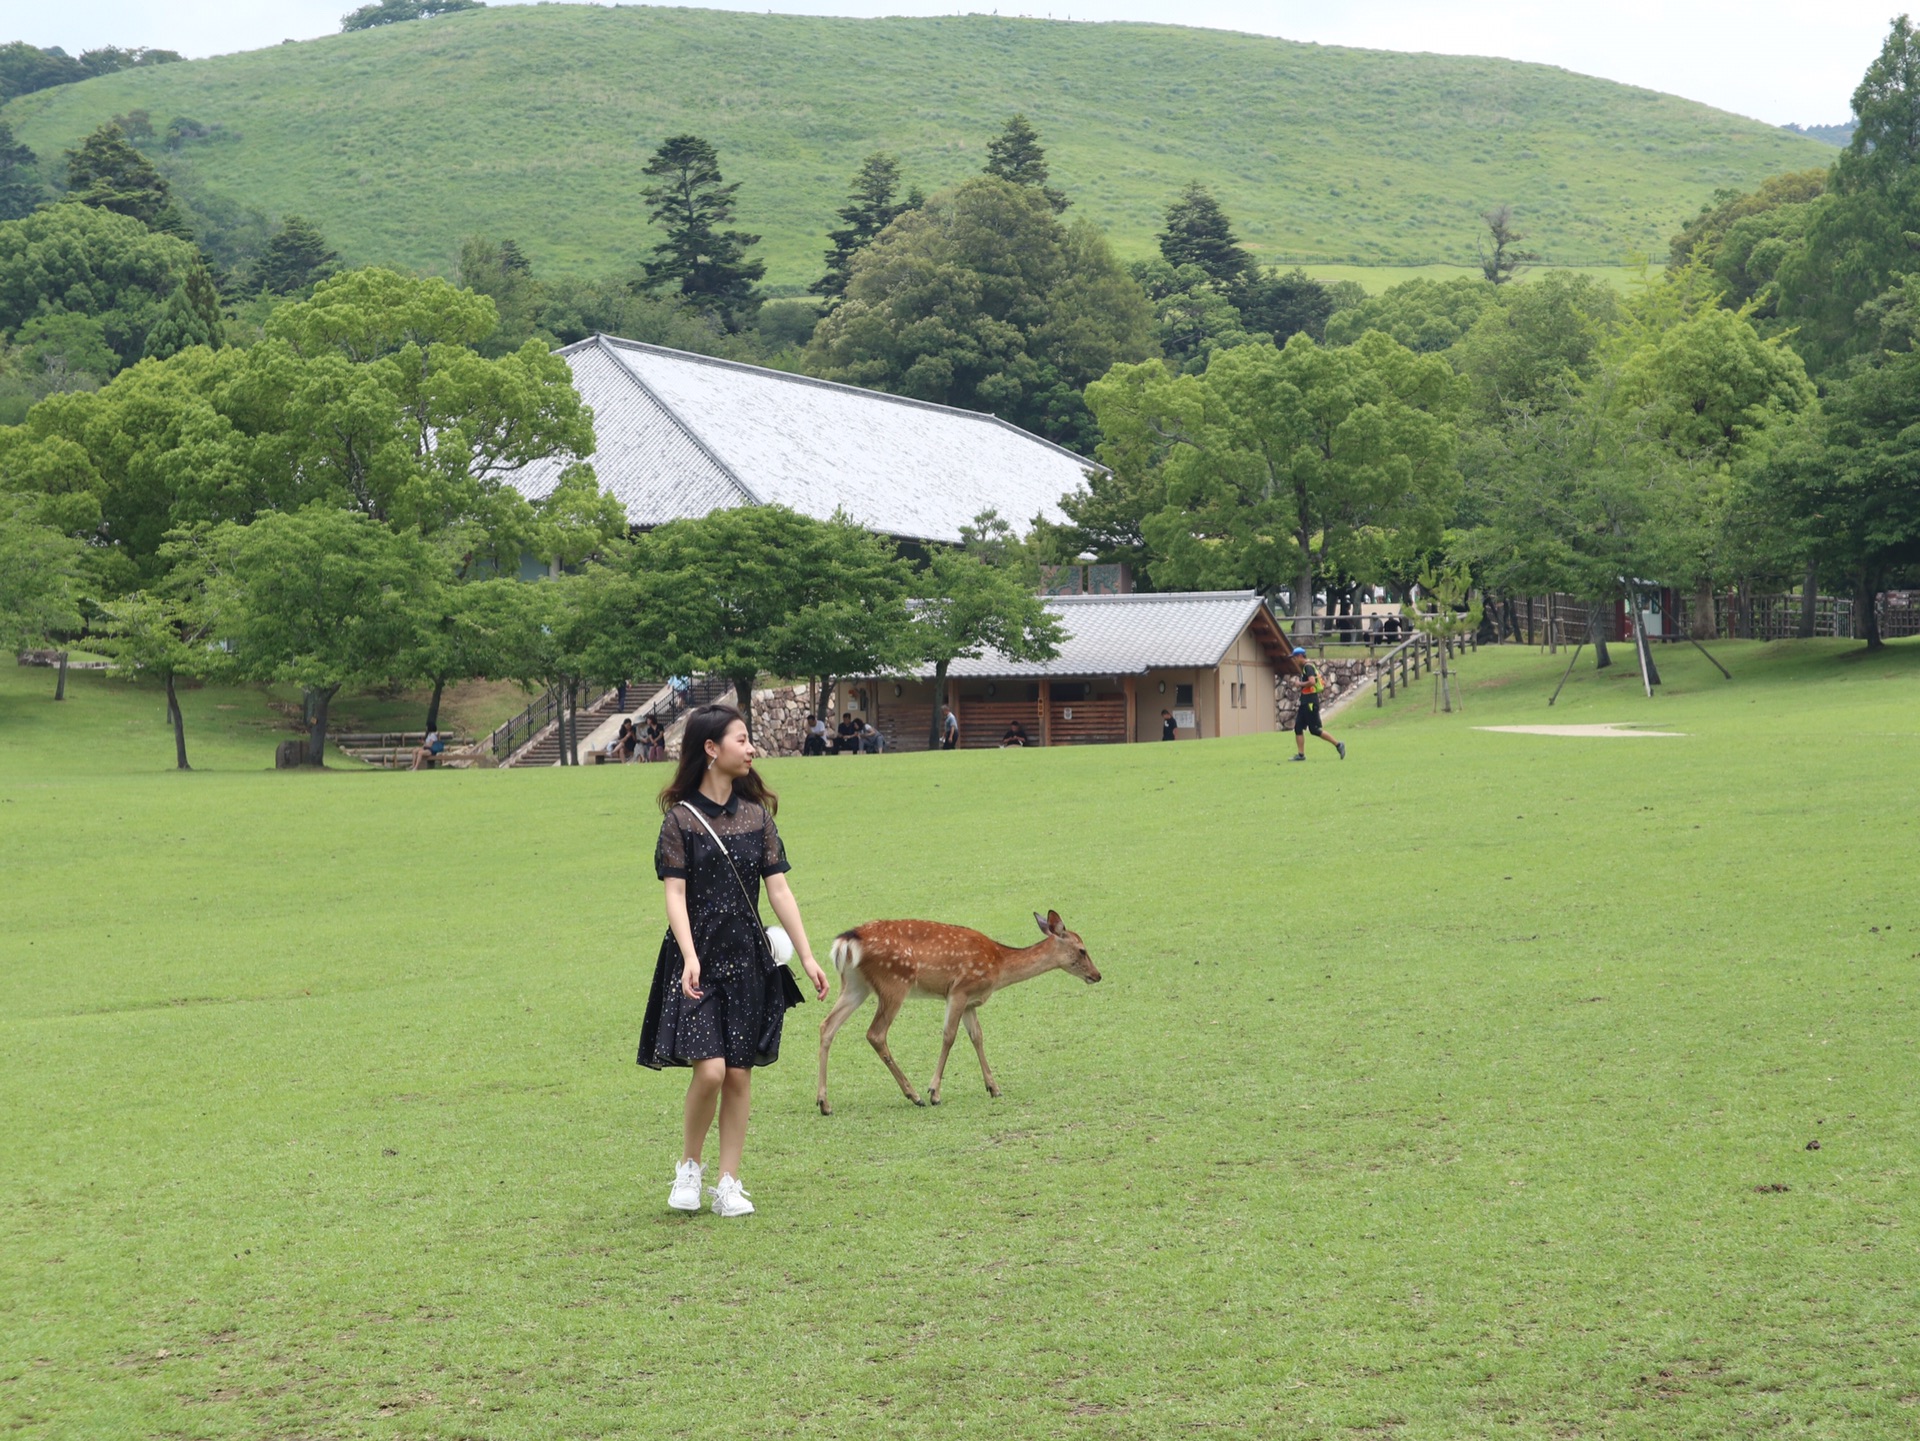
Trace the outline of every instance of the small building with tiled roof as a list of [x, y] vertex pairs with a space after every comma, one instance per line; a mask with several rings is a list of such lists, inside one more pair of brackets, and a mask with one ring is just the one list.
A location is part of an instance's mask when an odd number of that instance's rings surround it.
[[[739, 505], [779, 504], [824, 521], [839, 511], [878, 534], [921, 543], [958, 544], [961, 527], [991, 508], [1023, 534], [1035, 517], [1064, 521], [1058, 502], [1099, 465], [996, 417], [746, 364], [601, 335], [561, 348], [577, 390], [593, 411], [597, 449], [591, 460], [601, 487], [624, 504], [629, 522], [642, 529]], [[532, 463], [511, 478], [516, 488], [534, 500], [551, 493], [563, 466], [556, 460]]]
[[833, 712], [869, 722], [897, 749], [925, 749], [938, 703], [951, 704], [960, 722], [962, 748], [996, 747], [1016, 721], [1035, 745], [1151, 741], [1162, 739], [1162, 710], [1173, 713], [1178, 739], [1277, 731], [1279, 679], [1297, 673], [1288, 641], [1259, 593], [1250, 591], [1050, 596], [1044, 602], [1066, 632], [1056, 658], [1042, 662], [1019, 661], [994, 653], [951, 662], [944, 696], [936, 695], [931, 666], [909, 674], [842, 681]]

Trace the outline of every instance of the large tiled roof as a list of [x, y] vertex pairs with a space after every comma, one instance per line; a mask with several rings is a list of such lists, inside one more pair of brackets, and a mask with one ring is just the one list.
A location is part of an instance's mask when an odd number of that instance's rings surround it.
[[[1045, 662], [1010, 661], [997, 653], [952, 661], [948, 673], [955, 678], [1016, 677], [1076, 677], [1139, 674], [1152, 669], [1209, 668], [1218, 665], [1241, 632], [1263, 614], [1264, 604], [1257, 591], [1240, 591], [1049, 597], [1045, 604], [1067, 633], [1056, 659]], [[1283, 644], [1270, 616], [1259, 627], [1270, 652]], [[931, 666], [916, 673], [931, 676]]]
[[[776, 503], [824, 520], [839, 510], [872, 531], [917, 540], [957, 543], [961, 527], [989, 507], [1023, 531], [1035, 516], [1063, 520], [1058, 499], [1079, 486], [1093, 462], [990, 416], [603, 335], [562, 348], [580, 394], [594, 412], [598, 450], [592, 458], [601, 487], [624, 503], [630, 523], [646, 527], [735, 505]], [[538, 499], [556, 484], [561, 465], [551, 461], [529, 466], [512, 479], [521, 492]]]

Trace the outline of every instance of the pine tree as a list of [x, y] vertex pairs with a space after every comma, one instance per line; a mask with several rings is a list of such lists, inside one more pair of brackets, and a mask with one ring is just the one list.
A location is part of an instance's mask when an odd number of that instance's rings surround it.
[[169, 296], [145, 340], [144, 358], [163, 359], [193, 346], [202, 345], [217, 349], [222, 341], [222, 320], [218, 294], [212, 279], [203, 267], [195, 267]]
[[761, 237], [725, 227], [732, 221], [739, 182], [724, 183], [712, 144], [691, 134], [668, 138], [656, 151], [642, 172], [660, 182], [643, 188], [651, 221], [666, 232], [644, 267], [648, 289], [676, 282], [682, 295], [736, 331], [760, 300], [752, 287], [765, 274], [765, 263], [748, 258], [746, 253]]
[[830, 304], [837, 302], [844, 294], [853, 258], [900, 214], [919, 207], [924, 199], [916, 188], [903, 203], [894, 200], [899, 184], [898, 158], [878, 151], [867, 157], [852, 184], [848, 205], [836, 212], [846, 226], [828, 233], [833, 246], [825, 253], [826, 273], [809, 287], [810, 292], [827, 297]]
[[8, 123], [0, 122], [0, 221], [18, 219], [32, 212], [40, 200], [42, 188], [35, 170], [38, 158], [28, 146], [17, 143]]
[[119, 125], [109, 122], [89, 134], [78, 149], [65, 152], [69, 187], [73, 200], [135, 218], [154, 230], [191, 240], [191, 228], [170, 194], [170, 188], [148, 160], [129, 143]]
[[298, 214], [283, 216], [282, 227], [270, 240], [251, 270], [249, 289], [255, 293], [262, 291], [283, 295], [302, 293], [337, 270], [338, 255], [328, 246], [320, 231]]
[[988, 160], [984, 169], [986, 174], [1020, 185], [1033, 187], [1045, 195], [1056, 213], [1063, 212], [1070, 203], [1062, 192], [1048, 185], [1049, 167], [1037, 133], [1023, 115], [1016, 113], [1007, 121], [1002, 133], [988, 142]]
[[1188, 183], [1165, 211], [1165, 228], [1158, 237], [1161, 254], [1171, 266], [1194, 265], [1206, 272], [1217, 284], [1227, 285], [1253, 270], [1254, 262], [1232, 233], [1229, 220], [1212, 194], [1196, 180]]

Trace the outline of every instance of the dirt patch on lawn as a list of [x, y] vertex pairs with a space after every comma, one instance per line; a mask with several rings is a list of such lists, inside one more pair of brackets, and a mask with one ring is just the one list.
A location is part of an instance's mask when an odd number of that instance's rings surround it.
[[1631, 728], [1621, 723], [1597, 724], [1481, 726], [1473, 728], [1483, 731], [1535, 735], [1595, 738], [1681, 737], [1688, 733], [1682, 733]]

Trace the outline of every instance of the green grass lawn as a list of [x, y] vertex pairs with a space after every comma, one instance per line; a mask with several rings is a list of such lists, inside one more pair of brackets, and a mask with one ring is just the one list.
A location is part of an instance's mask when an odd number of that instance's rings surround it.
[[19, 98], [0, 114], [49, 163], [110, 117], [145, 108], [160, 133], [179, 115], [221, 132], [172, 156], [196, 184], [233, 203], [314, 220], [347, 260], [451, 273], [466, 235], [515, 238], [542, 272], [602, 273], [636, 264], [657, 238], [647, 224], [640, 169], [663, 138], [692, 130], [716, 143], [727, 179], [740, 182], [739, 226], [760, 235], [770, 284], [801, 287], [819, 275], [828, 231], [862, 157], [879, 148], [899, 154], [906, 182], [934, 190], [980, 172], [988, 140], [1014, 111], [1024, 111], [1043, 134], [1055, 180], [1129, 259], [1152, 253], [1168, 200], [1191, 178], [1210, 185], [1260, 259], [1368, 266], [1472, 263], [1487, 209], [1512, 204], [1530, 246], [1559, 266], [1612, 266], [1666, 254], [1669, 237], [1722, 187], [1750, 189], [1772, 173], [1829, 165], [1832, 146], [1693, 102], [1549, 67], [1494, 59], [1360, 50], [1165, 25], [1064, 23], [986, 15], [858, 20], [637, 6], [512, 5], [168, 66], [144, 67]]
[[[1292, 739], [769, 763], [814, 943], [874, 916], [930, 915], [1025, 942], [1034, 908], [1058, 907], [1106, 975], [1098, 987], [1051, 975], [1001, 996], [982, 1015], [1004, 1099], [989, 1101], [962, 1045], [940, 1109], [911, 1108], [850, 1026], [834, 1053], [834, 1116], [813, 1111], [814, 1004], [790, 1016], [786, 1059], [760, 1075], [746, 1177], [761, 1213], [743, 1224], [667, 1212], [681, 1080], [634, 1067], [633, 1048], [663, 917], [650, 865], [661, 767], [431, 773], [274, 773], [258, 701], [187, 697], [201, 771], [175, 775], [153, 695], [81, 675], [55, 718], [47, 672], [0, 670], [0, 1175], [0, 1428], [25, 1437], [1243, 1437], [1907, 1437], [1920, 1421], [1914, 796], [1920, 771], [1920, 643], [1722, 644], [1732, 683], [1689, 649], [1659, 653], [1669, 684], [1648, 702], [1629, 667], [1578, 672], [1549, 712], [1563, 658], [1511, 646], [1466, 657], [1463, 714], [1435, 715], [1425, 678], [1395, 705], [1338, 718], [1351, 758], [1282, 766]], [[1653, 722], [1681, 739], [1582, 740], [1484, 733], [1477, 724]], [[894, 1051], [919, 1082], [932, 1070], [940, 1011], [919, 1006], [894, 1028]]]

